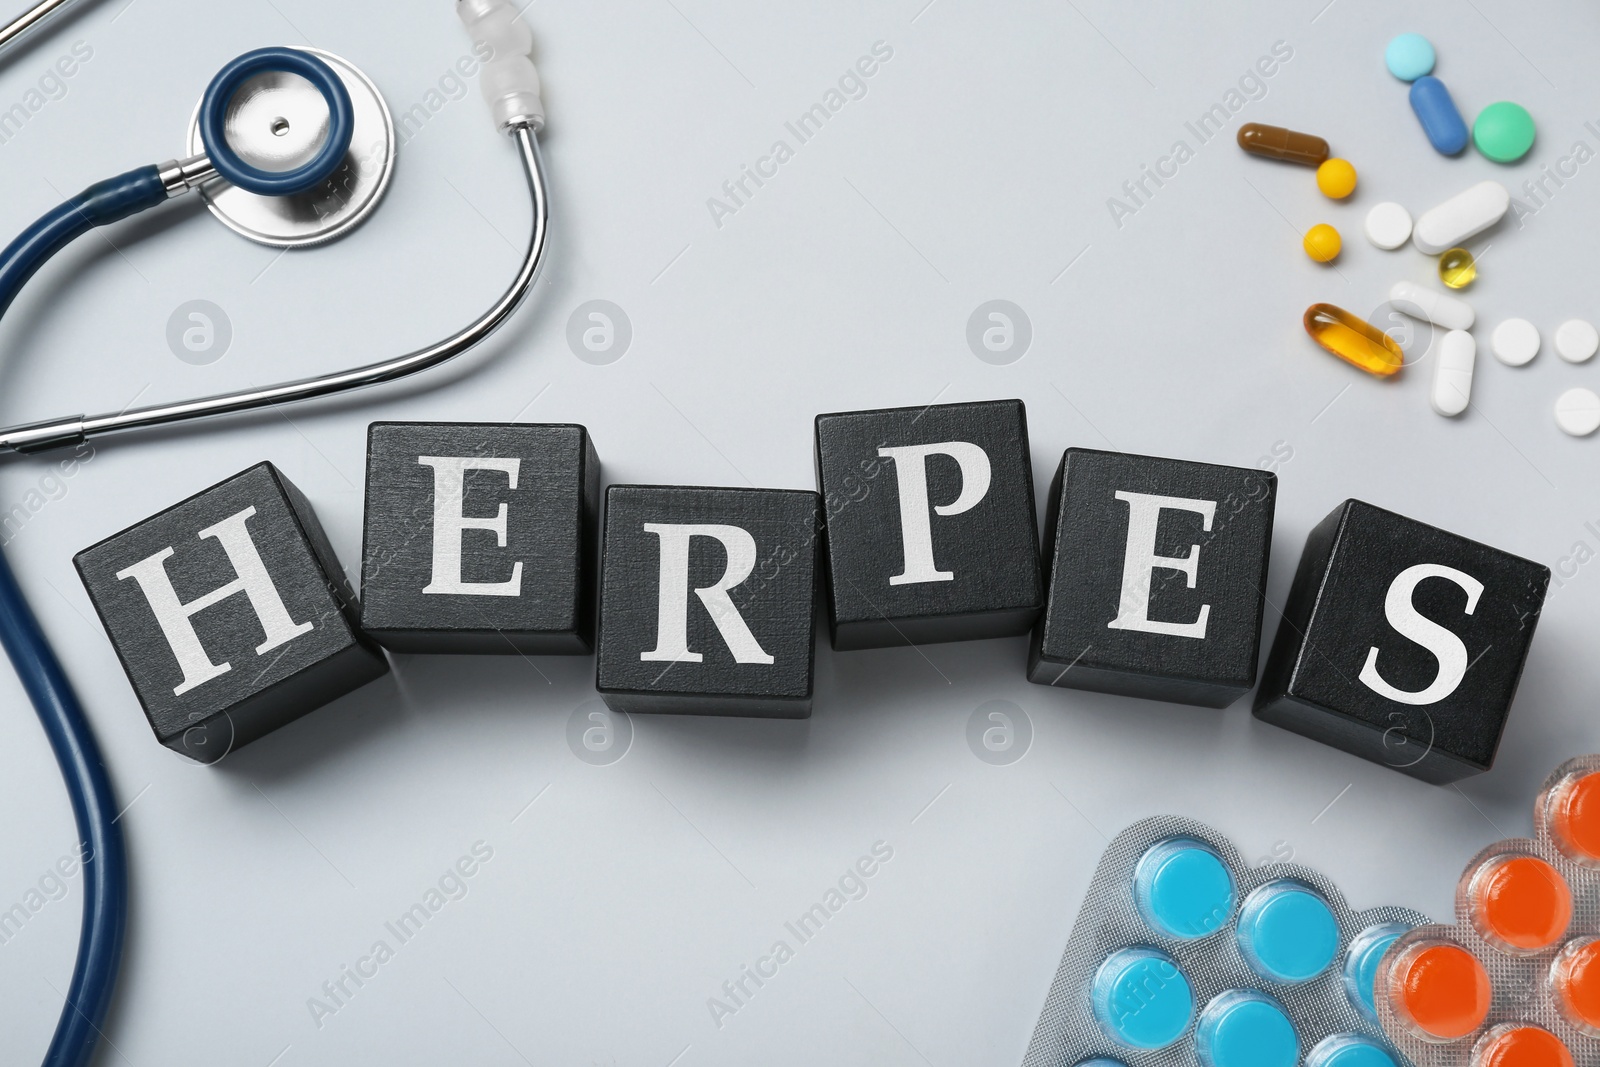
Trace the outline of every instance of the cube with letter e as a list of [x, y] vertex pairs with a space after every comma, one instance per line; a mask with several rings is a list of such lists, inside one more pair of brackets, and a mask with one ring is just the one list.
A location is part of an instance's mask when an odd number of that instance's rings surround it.
[[1358, 500], [1348, 500], [1310, 531], [1255, 701], [1256, 717], [1431, 783], [1446, 783], [1491, 767], [1530, 646], [1551, 574], [1545, 566]]
[[356, 628], [359, 604], [306, 498], [270, 463], [261, 463], [79, 553], [74, 563], [160, 743], [206, 764], [388, 671], [386, 659]]
[[607, 489], [603, 539], [602, 586], [597, 647], [597, 688], [609, 707], [622, 711], [802, 718], [810, 714], [813, 681], [817, 546], [821, 506], [817, 493], [789, 490], [613, 485]]
[[833, 648], [848, 650], [1026, 634], [1044, 603], [1025, 409], [1020, 399], [818, 415], [815, 425], [816, 471], [826, 513], [826, 583]]
[[1249, 690], [1255, 681], [1276, 493], [1276, 475], [1260, 470], [1076, 448], [1066, 451], [1051, 490], [1047, 513], [1048, 602], [1032, 641], [1028, 674], [1032, 682], [1223, 708]]
[[587, 430], [579, 425], [477, 424], [378, 422], [369, 428], [361, 600], [363, 629], [386, 648], [418, 653], [585, 654], [593, 649], [600, 464]]

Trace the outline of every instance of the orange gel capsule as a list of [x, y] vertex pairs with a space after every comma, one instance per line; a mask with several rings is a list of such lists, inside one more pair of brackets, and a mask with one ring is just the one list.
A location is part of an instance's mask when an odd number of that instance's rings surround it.
[[1240, 127], [1236, 136], [1237, 143], [1246, 152], [1268, 158], [1318, 167], [1330, 157], [1329, 144], [1322, 138], [1281, 127], [1255, 123], [1247, 123]]
[[1575, 939], [1562, 948], [1550, 965], [1550, 984], [1554, 1000], [1560, 1013], [1574, 1028], [1591, 1037], [1600, 1037], [1600, 939], [1592, 936]]
[[1546, 861], [1533, 856], [1512, 854], [1494, 857], [1481, 864], [1468, 883], [1468, 907], [1473, 925], [1484, 939], [1496, 947], [1513, 954], [1536, 952], [1556, 943], [1565, 933], [1572, 916], [1571, 892], [1563, 876]]
[[1388, 971], [1389, 1003], [1398, 1021], [1419, 1038], [1436, 1043], [1452, 1041], [1466, 1036], [1481, 1026], [1488, 1014], [1491, 1003], [1491, 987], [1487, 973], [1479, 960], [1459, 945], [1443, 941], [1421, 941], [1404, 949]]
[[1565, 1044], [1552, 1033], [1535, 1025], [1523, 1023], [1506, 1023], [1492, 1028], [1475, 1046], [1471, 1058], [1471, 1067], [1573, 1067], [1574, 1059]]
[[1600, 866], [1600, 772], [1572, 775], [1561, 782], [1550, 794], [1547, 810], [1548, 825], [1555, 844], [1565, 855], [1588, 866]]
[[1325, 350], [1376, 376], [1388, 378], [1400, 370], [1404, 361], [1404, 353], [1399, 344], [1386, 334], [1353, 314], [1330, 304], [1318, 303], [1308, 308], [1303, 319], [1305, 330]]

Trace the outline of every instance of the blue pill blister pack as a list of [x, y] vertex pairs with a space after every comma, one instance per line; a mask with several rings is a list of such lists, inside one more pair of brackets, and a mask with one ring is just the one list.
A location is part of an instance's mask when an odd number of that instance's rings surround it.
[[1316, 872], [1293, 863], [1246, 867], [1236, 849], [1211, 828], [1192, 820], [1166, 815], [1139, 821], [1118, 834], [1102, 854], [1026, 1053], [1022, 1067], [1180, 1067], [1411, 1067], [1382, 1035], [1374, 1008], [1373, 989], [1379, 960], [1399, 935], [1430, 920], [1408, 909], [1389, 907], [1353, 912], [1330, 881]]

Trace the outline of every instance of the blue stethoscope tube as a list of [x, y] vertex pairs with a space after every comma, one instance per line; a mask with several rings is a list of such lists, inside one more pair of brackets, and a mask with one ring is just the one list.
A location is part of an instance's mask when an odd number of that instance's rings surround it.
[[[98, 1044], [119, 974], [126, 925], [128, 886], [126, 853], [112, 789], [99, 748], [83, 710], [4, 555], [0, 551], [0, 639], [36, 711], [62, 771], [83, 848], [84, 907], [76, 964], [44, 1067], [85, 1067]], [[351, 99], [333, 69], [312, 55], [283, 47], [245, 53], [218, 73], [201, 103], [200, 127], [209, 158], [220, 175], [248, 190], [268, 195], [294, 195], [315, 187], [327, 178], [346, 156], [352, 132]], [[228, 104], [241, 85], [256, 75], [277, 70], [303, 76], [321, 90], [330, 110], [329, 132], [315, 158], [289, 172], [268, 172], [244, 163], [227, 143], [224, 124]], [[157, 166], [145, 166], [96, 184], [43, 216], [0, 252], [0, 317], [24, 285], [53, 254], [93, 227], [112, 223], [165, 201], [170, 194]]]

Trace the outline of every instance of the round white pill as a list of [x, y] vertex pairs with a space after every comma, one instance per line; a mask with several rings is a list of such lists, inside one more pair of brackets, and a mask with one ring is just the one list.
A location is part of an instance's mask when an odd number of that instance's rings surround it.
[[1491, 349], [1496, 358], [1505, 365], [1519, 367], [1531, 361], [1538, 352], [1541, 341], [1537, 328], [1527, 319], [1513, 318], [1504, 321], [1497, 326], [1491, 336]]
[[1399, 248], [1410, 238], [1412, 230], [1412, 217], [1405, 207], [1395, 202], [1384, 202], [1376, 205], [1369, 212], [1364, 223], [1364, 231], [1370, 242], [1381, 249], [1390, 250]]
[[1600, 429], [1600, 396], [1590, 389], [1578, 387], [1566, 391], [1558, 397], [1554, 408], [1556, 422], [1560, 429], [1573, 436], [1586, 436]]
[[1600, 334], [1591, 323], [1580, 319], [1572, 319], [1561, 324], [1556, 331], [1554, 341], [1557, 354], [1563, 359], [1572, 363], [1582, 363], [1593, 357], [1600, 346]]

